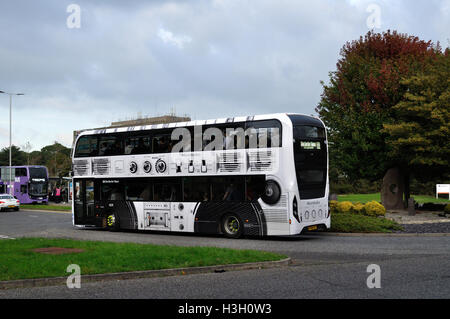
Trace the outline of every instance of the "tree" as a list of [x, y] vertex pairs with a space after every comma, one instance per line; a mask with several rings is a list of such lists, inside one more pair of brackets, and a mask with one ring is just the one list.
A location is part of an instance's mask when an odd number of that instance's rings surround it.
[[390, 124], [384, 124], [383, 132], [389, 135], [386, 141], [390, 150], [390, 157], [394, 158], [403, 166], [408, 167], [409, 172], [413, 173], [415, 177], [425, 181], [438, 176], [448, 177], [450, 168], [450, 146], [449, 141], [450, 129], [450, 52], [447, 48], [445, 53], [438, 56], [438, 59], [423, 72], [403, 80], [399, 83], [406, 89], [404, 97], [393, 109], [397, 122]]
[[[26, 157], [26, 153], [20, 150], [20, 148], [12, 144], [11, 148], [11, 152], [12, 166], [21, 165], [25, 165], [23, 164], [27, 161]], [[10, 150], [9, 147], [4, 147], [0, 152], [0, 166], [9, 166], [9, 154]]]
[[[29, 165], [39, 165], [46, 166], [49, 171], [49, 175], [53, 177], [59, 177], [68, 176], [71, 169], [70, 149], [55, 141], [54, 144], [43, 147], [40, 151], [35, 151], [29, 152], [31, 149], [31, 145], [25, 144], [27, 152], [22, 151], [19, 147], [12, 146], [12, 166]], [[9, 166], [9, 146], [0, 150], [0, 166]]]
[[54, 144], [46, 146], [41, 149], [40, 156], [40, 162], [47, 167], [51, 176], [63, 177], [68, 175], [70, 171], [71, 167], [70, 149], [55, 141]]
[[22, 150], [26, 153], [27, 159], [27, 165], [30, 165], [30, 152], [33, 147], [32, 146], [30, 142], [28, 141], [27, 140], [26, 144], [21, 146]]
[[383, 33], [377, 33], [369, 32], [358, 40], [348, 43], [342, 48], [336, 71], [329, 74], [330, 82], [328, 86], [322, 82], [323, 92], [316, 110], [329, 129], [330, 148], [334, 149], [331, 153], [330, 162], [351, 179], [366, 178], [370, 180], [375, 180], [381, 178], [389, 168], [401, 166], [390, 150], [390, 145], [385, 142], [389, 133], [383, 130], [385, 124], [391, 124], [395, 122], [397, 113], [394, 108], [402, 99], [408, 88], [401, 84], [402, 78], [408, 78], [426, 69], [436, 58], [440, 51], [439, 45], [435, 46], [431, 41], [426, 42], [415, 37], [388, 31]]

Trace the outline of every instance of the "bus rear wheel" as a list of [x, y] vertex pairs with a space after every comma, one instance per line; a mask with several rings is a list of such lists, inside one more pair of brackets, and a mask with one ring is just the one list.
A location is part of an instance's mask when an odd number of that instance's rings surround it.
[[237, 215], [233, 214], [226, 214], [222, 219], [222, 231], [225, 235], [226, 237], [231, 238], [238, 238], [242, 236], [243, 232], [243, 224], [241, 220]]

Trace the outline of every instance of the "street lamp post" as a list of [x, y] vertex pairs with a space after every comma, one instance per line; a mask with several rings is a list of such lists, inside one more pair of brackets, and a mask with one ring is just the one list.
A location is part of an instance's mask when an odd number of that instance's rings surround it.
[[2, 91], [0, 91], [0, 93], [1, 93], [9, 95], [10, 99], [10, 114], [9, 137], [9, 176], [10, 186], [9, 184], [10, 190], [9, 192], [12, 196], [12, 189], [14, 184], [12, 181], [12, 96], [15, 95], [17, 96], [24, 95], [23, 93], [10, 93]]

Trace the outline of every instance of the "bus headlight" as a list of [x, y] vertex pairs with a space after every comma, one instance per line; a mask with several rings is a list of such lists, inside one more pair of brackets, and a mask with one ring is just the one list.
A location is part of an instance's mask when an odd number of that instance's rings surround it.
[[272, 180], [268, 180], [266, 183], [264, 193], [262, 197], [262, 200], [266, 203], [270, 205], [276, 204], [279, 201], [281, 193], [281, 189], [277, 182], [276, 182]]

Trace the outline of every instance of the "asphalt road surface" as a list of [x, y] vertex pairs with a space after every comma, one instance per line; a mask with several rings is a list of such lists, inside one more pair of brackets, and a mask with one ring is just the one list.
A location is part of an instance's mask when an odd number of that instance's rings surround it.
[[[87, 283], [81, 282], [81, 289], [71, 289], [61, 286], [0, 290], [0, 298], [175, 298], [260, 299], [285, 298], [306, 299], [329, 298], [450, 298], [450, 236], [350, 236], [308, 235], [299, 237], [251, 238], [232, 240], [218, 236], [133, 232], [123, 232], [113, 233], [105, 231], [73, 229], [71, 214], [20, 210], [16, 212], [0, 213], [0, 238], [37, 237], [55, 237], [79, 239], [178, 245], [185, 246], [212, 246], [242, 249], [255, 249], [278, 252], [290, 256], [293, 261], [292, 265], [282, 268], [255, 270], [235, 271], [155, 278]], [[380, 280], [381, 288], [368, 288], [367, 281], [372, 272], [366, 271], [371, 263], [380, 266]]]

